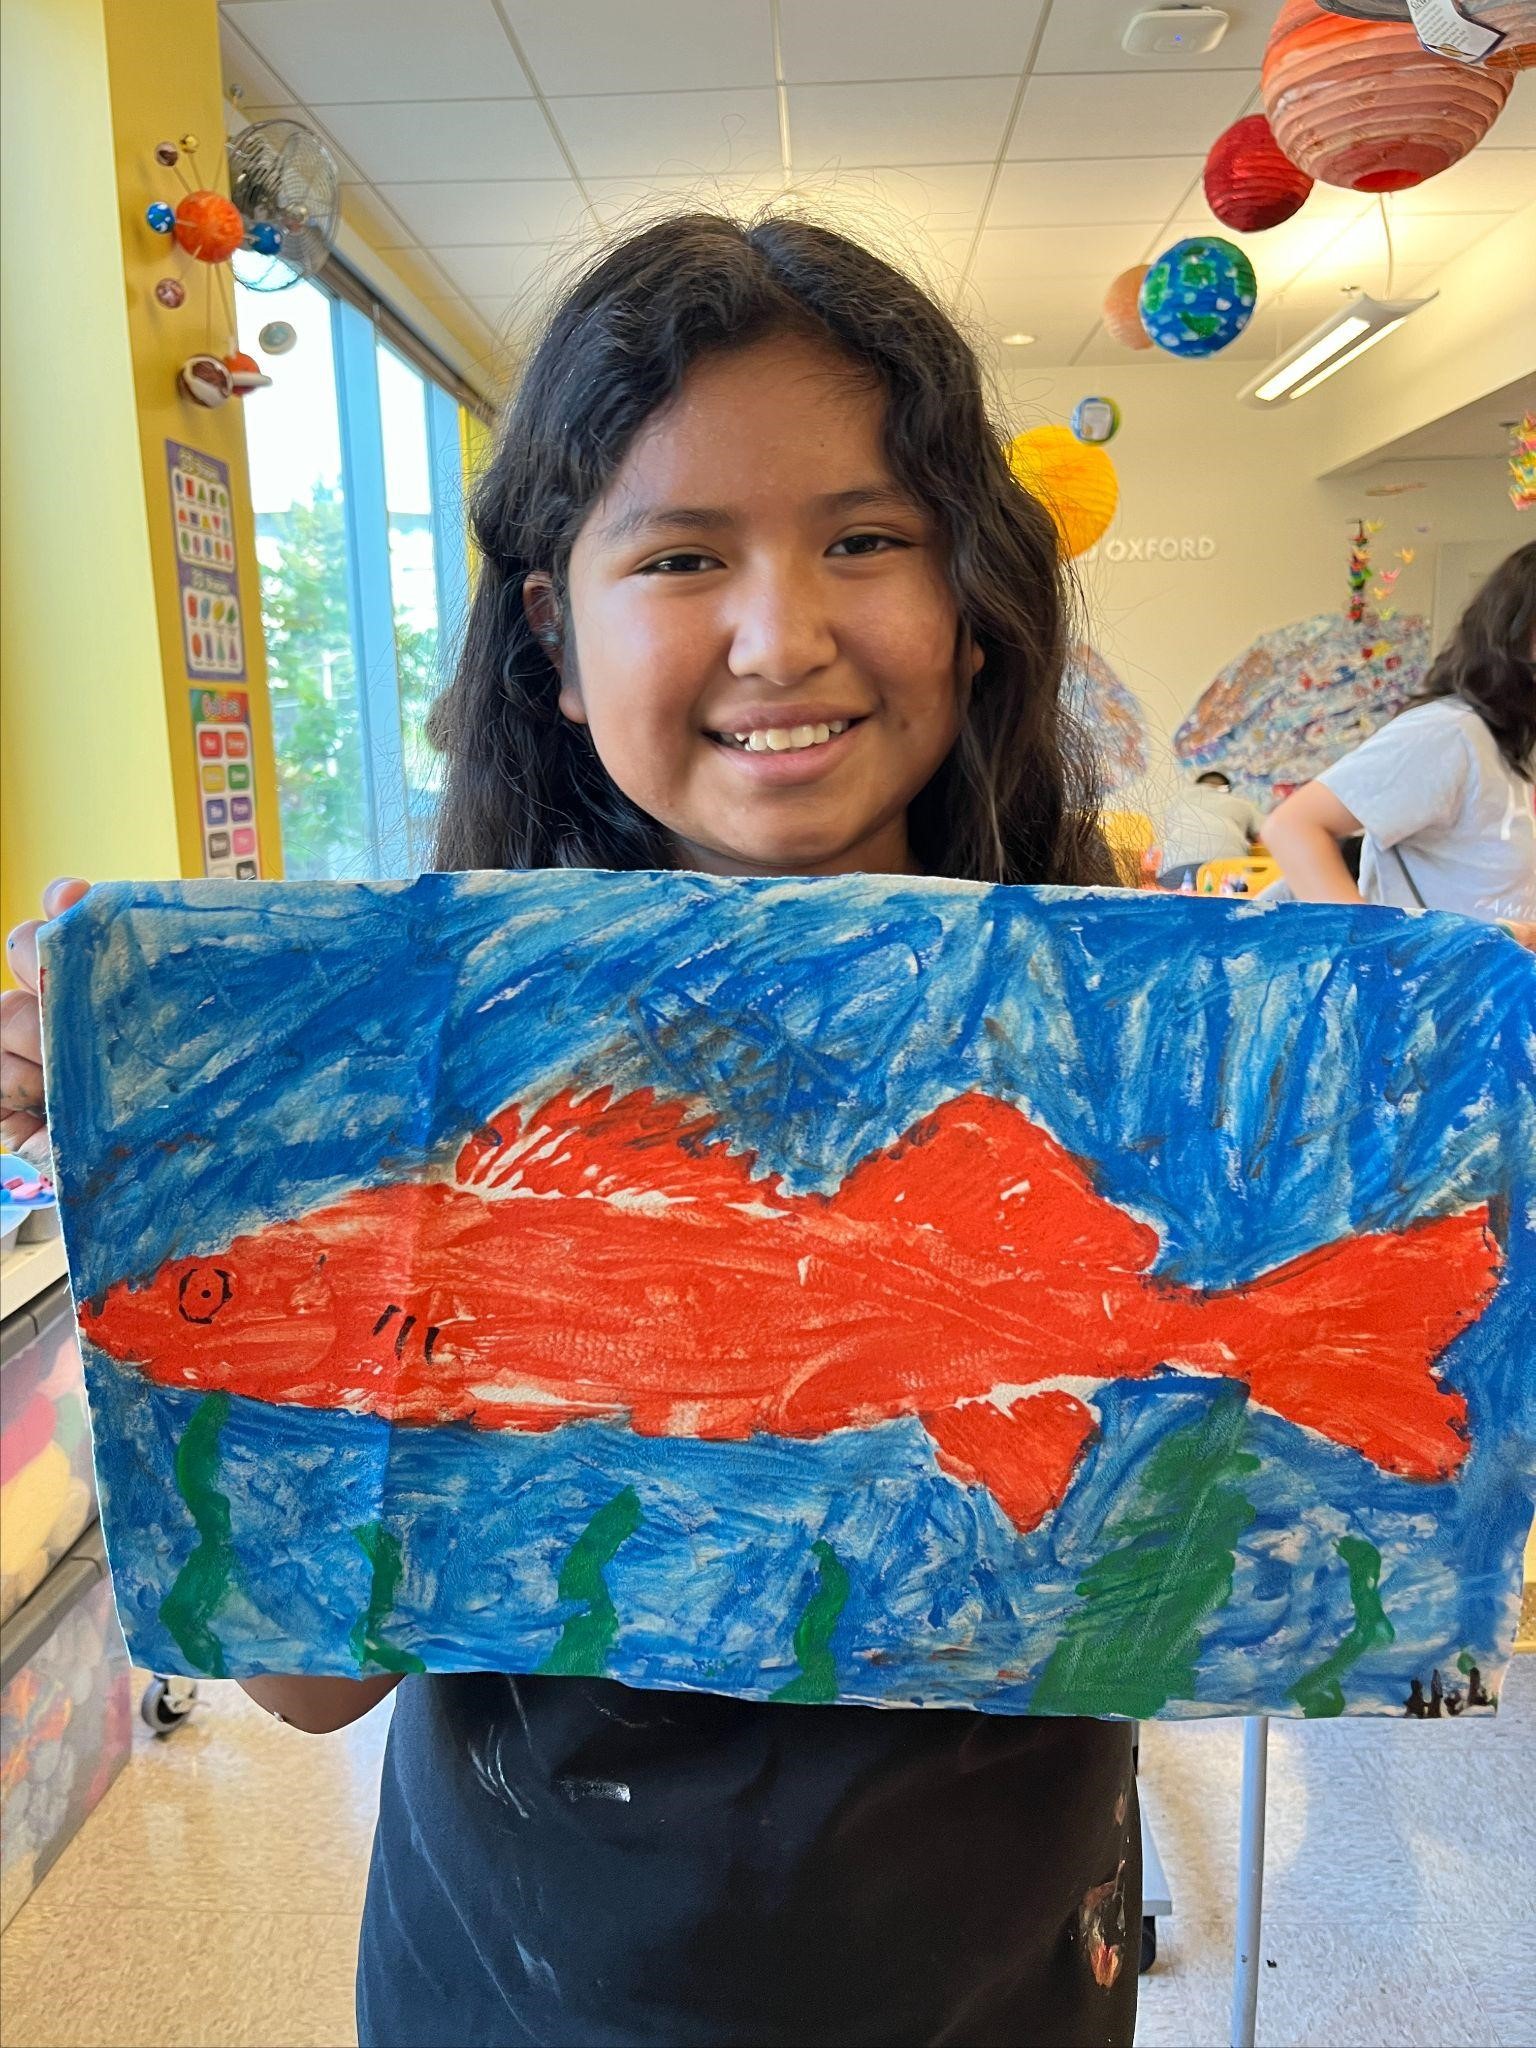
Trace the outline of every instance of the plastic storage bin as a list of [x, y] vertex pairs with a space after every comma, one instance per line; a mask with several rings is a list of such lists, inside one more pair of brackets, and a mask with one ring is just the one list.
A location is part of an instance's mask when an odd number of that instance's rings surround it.
[[18, 1610], [97, 1515], [82, 1365], [67, 1282], [61, 1280], [7, 1318], [0, 1330], [0, 1624]]
[[129, 1759], [132, 1737], [132, 1678], [127, 1650], [116, 1617], [99, 1526], [93, 1526], [49, 1575], [44, 1585], [0, 1630], [0, 1927], [9, 1922]]

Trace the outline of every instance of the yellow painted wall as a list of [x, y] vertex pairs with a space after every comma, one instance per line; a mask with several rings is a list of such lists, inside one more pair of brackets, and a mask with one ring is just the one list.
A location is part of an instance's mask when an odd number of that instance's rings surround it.
[[165, 449], [167, 439], [182, 441], [229, 467], [247, 673], [254, 733], [255, 775], [262, 873], [282, 874], [276, 786], [245, 439], [244, 405], [252, 406], [251, 431], [259, 431], [260, 394], [210, 410], [184, 399], [177, 384], [178, 368], [189, 355], [208, 349], [223, 355], [234, 343], [215, 279], [211, 327], [201, 265], [188, 265], [186, 304], [167, 311], [152, 296], [155, 280], [175, 269], [168, 240], [150, 232], [143, 217], [149, 202], [182, 196], [175, 174], [154, 163], [155, 142], [193, 134], [199, 142], [193, 177], [228, 192], [216, 0], [104, 0], [122, 258], [136, 386], [143, 482], [166, 699], [166, 722], [182, 873], [202, 872], [198, 798]]
[[176, 874], [178, 859], [162, 680], [115, 192], [103, 0], [6, 0], [0, 11], [0, 202], [7, 285], [0, 301], [0, 578], [0, 809], [4, 809], [0, 915], [7, 926], [33, 913], [46, 880], [64, 872], [104, 878]]

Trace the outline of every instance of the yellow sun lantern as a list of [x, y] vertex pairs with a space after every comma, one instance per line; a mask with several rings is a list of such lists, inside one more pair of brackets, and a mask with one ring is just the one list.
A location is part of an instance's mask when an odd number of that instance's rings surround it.
[[1118, 504], [1118, 476], [1112, 460], [1102, 446], [1084, 443], [1067, 427], [1051, 425], [1034, 428], [1016, 436], [1007, 449], [1008, 462], [1019, 483], [1045, 506], [1057, 528], [1065, 555], [1075, 558], [1096, 544], [1108, 529]]

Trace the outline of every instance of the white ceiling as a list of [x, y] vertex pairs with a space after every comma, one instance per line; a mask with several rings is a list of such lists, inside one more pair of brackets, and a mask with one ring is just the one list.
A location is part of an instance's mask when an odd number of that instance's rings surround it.
[[[1020, 362], [1097, 364], [1126, 360], [1097, 321], [1109, 279], [1183, 235], [1215, 228], [1200, 187], [1204, 153], [1221, 128], [1260, 105], [1258, 64], [1279, 0], [1231, 0], [1228, 35], [1206, 58], [1132, 59], [1119, 46], [1137, 0], [221, 0], [225, 67], [250, 119], [281, 112], [312, 122], [332, 144], [343, 167], [347, 216], [447, 324], [484, 351], [527, 328], [562, 269], [603, 233], [657, 203], [756, 205], [794, 188], [839, 222], [903, 254], [994, 336], [1024, 329], [1037, 337]], [[1292, 223], [1242, 241], [1261, 280], [1260, 311], [1227, 357], [1265, 360], [1330, 311], [1346, 286], [1384, 287], [1387, 247], [1377, 202], [1319, 186]], [[1487, 141], [1457, 168], [1388, 202], [1398, 294], [1423, 290], [1440, 267], [1536, 195], [1536, 84], [1523, 78]]]

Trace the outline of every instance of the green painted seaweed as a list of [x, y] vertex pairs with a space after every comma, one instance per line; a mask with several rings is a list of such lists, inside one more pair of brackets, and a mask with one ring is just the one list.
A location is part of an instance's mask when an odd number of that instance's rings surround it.
[[1339, 1539], [1335, 1548], [1348, 1569], [1355, 1620], [1350, 1632], [1328, 1657], [1290, 1688], [1290, 1695], [1301, 1707], [1305, 1718], [1327, 1718], [1342, 1714], [1346, 1705], [1339, 1679], [1370, 1649], [1392, 1642], [1396, 1634], [1384, 1610], [1379, 1593], [1381, 1555], [1377, 1547], [1361, 1537], [1346, 1536]]
[[599, 1677], [606, 1674], [607, 1654], [618, 1634], [619, 1618], [602, 1572], [622, 1544], [640, 1528], [644, 1517], [635, 1488], [627, 1486], [596, 1512], [567, 1555], [558, 1576], [557, 1589], [561, 1601], [585, 1601], [586, 1611], [570, 1618], [541, 1670], [556, 1675]]
[[819, 1538], [811, 1546], [818, 1565], [817, 1585], [794, 1628], [793, 1645], [800, 1669], [796, 1677], [770, 1695], [776, 1701], [804, 1704], [829, 1704], [838, 1698], [836, 1663], [830, 1647], [831, 1636], [847, 1602], [850, 1588], [849, 1575], [830, 1544]]
[[353, 1530], [353, 1536], [373, 1569], [367, 1606], [350, 1632], [349, 1643], [360, 1669], [416, 1674], [424, 1672], [425, 1666], [420, 1656], [391, 1644], [382, 1634], [382, 1625], [395, 1604], [404, 1567], [399, 1539], [376, 1520]]
[[176, 1449], [174, 1470], [177, 1487], [192, 1516], [199, 1540], [158, 1609], [160, 1618], [191, 1666], [218, 1679], [227, 1675], [223, 1645], [209, 1624], [227, 1597], [236, 1569], [229, 1498], [214, 1485], [220, 1462], [220, 1437], [229, 1412], [230, 1396], [224, 1391], [210, 1393], [199, 1403]]
[[1256, 1516], [1243, 1485], [1261, 1461], [1243, 1448], [1247, 1423], [1244, 1395], [1237, 1390], [1219, 1395], [1200, 1419], [1169, 1434], [1146, 1463], [1135, 1498], [1114, 1527], [1118, 1541], [1086, 1571], [1076, 1590], [1080, 1598], [1036, 1684], [1030, 1703], [1033, 1712], [1146, 1718], [1155, 1714], [1172, 1699], [1195, 1699], [1203, 1624], [1231, 1598], [1237, 1544]]

